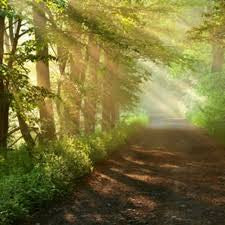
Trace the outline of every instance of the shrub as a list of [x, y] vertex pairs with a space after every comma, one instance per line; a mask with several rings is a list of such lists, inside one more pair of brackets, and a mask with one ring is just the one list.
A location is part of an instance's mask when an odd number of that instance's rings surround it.
[[54, 185], [50, 179], [46, 175], [43, 169], [37, 167], [33, 169], [30, 173], [19, 176], [15, 175], [6, 176], [0, 180], [0, 190], [1, 194], [0, 199], [0, 224], [5, 224], [3, 225], [9, 224], [15, 219], [23, 218], [28, 213], [30, 208], [40, 204], [47, 200], [51, 200], [55, 194], [56, 190]]
[[17, 150], [10, 152], [7, 159], [0, 159], [0, 173], [1, 177], [0, 182], [0, 225], [7, 225], [12, 223], [12, 222], [29, 214], [34, 207], [39, 207], [44, 204], [65, 193], [73, 182], [77, 179], [92, 171], [93, 166], [95, 163], [104, 159], [112, 152], [119, 148], [121, 145], [125, 144], [128, 138], [137, 128], [141, 123], [137, 119], [133, 119], [132, 122], [124, 121], [115, 128], [107, 132], [98, 132], [87, 137], [65, 137], [57, 141], [50, 142], [46, 145], [39, 145], [33, 149], [33, 158], [31, 159], [24, 146], [22, 146]]

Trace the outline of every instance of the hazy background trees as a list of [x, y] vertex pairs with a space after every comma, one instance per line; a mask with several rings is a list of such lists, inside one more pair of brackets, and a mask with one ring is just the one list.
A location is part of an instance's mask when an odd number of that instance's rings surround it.
[[[28, 146], [33, 146], [37, 143], [58, 138], [64, 135], [77, 135], [82, 133], [91, 134], [101, 127], [103, 131], [113, 128], [119, 120], [121, 113], [131, 109], [137, 101], [141, 85], [144, 81], [150, 77], [148, 72], [141, 65], [140, 60], [145, 61], [149, 58], [153, 61], [167, 64], [178, 59], [181, 55], [177, 49], [167, 45], [153, 32], [149, 32], [148, 27], [154, 24], [152, 18], [156, 20], [169, 14], [172, 8], [170, 4], [164, 5], [164, 8], [160, 5], [161, 1], [110, 1], [96, 1], [93, 5], [92, 1], [24, 1], [22, 2], [1, 0], [1, 7], [1, 111], [1, 146], [5, 149], [15, 143], [22, 138]], [[153, 30], [159, 29], [154, 25]]]

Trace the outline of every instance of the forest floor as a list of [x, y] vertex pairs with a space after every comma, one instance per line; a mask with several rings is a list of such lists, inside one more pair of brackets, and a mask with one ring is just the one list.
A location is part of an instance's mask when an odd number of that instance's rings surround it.
[[133, 139], [131, 144], [100, 165], [98, 165], [93, 174], [83, 180], [81, 184], [75, 189], [73, 194], [60, 202], [52, 206], [47, 210], [41, 210], [35, 214], [33, 220], [27, 223], [34, 225], [68, 225], [72, 224], [81, 225], [147, 225], [225, 225], [225, 152], [223, 147], [218, 144], [203, 132], [187, 124], [181, 120], [158, 121], [152, 123], [151, 127], [144, 129]]

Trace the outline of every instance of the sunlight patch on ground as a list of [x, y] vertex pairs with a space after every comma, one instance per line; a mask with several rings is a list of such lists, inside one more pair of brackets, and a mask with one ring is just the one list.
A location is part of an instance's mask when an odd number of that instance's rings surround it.
[[159, 166], [162, 168], [171, 169], [176, 169], [181, 168], [179, 166], [171, 164], [164, 164]]
[[155, 150], [153, 150], [147, 151], [150, 153], [155, 156], [161, 156], [165, 155], [170, 156], [175, 156], [176, 154], [171, 152], [162, 150], [163, 151], [159, 151], [159, 149]]
[[76, 218], [74, 214], [67, 212], [64, 216], [65, 220], [70, 223], [73, 224], [76, 222]]
[[177, 154], [167, 151], [169, 150], [163, 149], [165, 148], [160, 148], [160, 147], [156, 149], [145, 149], [141, 146], [132, 146], [132, 150], [137, 152], [148, 153], [154, 155], [169, 155], [174, 156]]
[[129, 161], [130, 161], [136, 164], [141, 165], [146, 165], [144, 164], [146, 163], [141, 160], [135, 159], [131, 156], [122, 157], [126, 160]]
[[111, 168], [110, 170], [114, 172], [118, 172], [121, 173], [121, 169], [115, 168]]
[[107, 180], [107, 182], [118, 182], [118, 181], [111, 177], [105, 174], [98, 172], [96, 172], [96, 174], [100, 180]]
[[110, 163], [114, 163], [112, 164], [119, 166], [121, 165], [121, 163], [115, 160], [111, 159], [107, 161]]
[[125, 175], [133, 179], [144, 182], [154, 184], [159, 184], [163, 182], [163, 179], [159, 177], [151, 176], [149, 174], [143, 175], [132, 173], [126, 173]]
[[137, 195], [136, 194], [135, 198], [133, 197], [129, 197], [128, 200], [130, 202], [136, 207], [138, 208], [142, 208], [144, 207], [149, 209], [147, 210], [153, 210], [157, 207], [157, 203], [151, 199], [146, 197], [147, 196]]

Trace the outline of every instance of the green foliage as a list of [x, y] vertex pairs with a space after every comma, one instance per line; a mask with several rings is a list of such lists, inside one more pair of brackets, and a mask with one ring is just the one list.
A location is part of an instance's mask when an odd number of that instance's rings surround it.
[[18, 175], [23, 174], [28, 172], [32, 169], [33, 165], [33, 160], [31, 160], [28, 152], [25, 145], [21, 145], [19, 149], [17, 150], [12, 151], [8, 152], [7, 157], [5, 160], [4, 157], [0, 155], [0, 177], [6, 175]]
[[224, 70], [224, 52], [223, 52], [225, 40], [224, 32], [225, 16], [225, 5], [223, 0], [215, 0], [207, 2], [202, 19], [202, 23], [190, 30], [189, 37], [194, 44], [195, 47], [188, 51], [197, 58], [201, 61], [195, 61], [194, 65], [196, 73], [190, 78], [195, 80], [195, 84], [192, 88], [202, 100], [193, 99], [188, 104], [188, 110], [187, 115], [188, 119], [196, 125], [207, 129], [210, 134], [216, 137], [221, 141], [224, 142], [225, 132], [225, 112], [224, 107], [225, 103], [224, 86], [225, 81]]
[[33, 158], [31, 159], [24, 146], [8, 154], [7, 160], [2, 157], [0, 160], [0, 173], [1, 177], [0, 182], [0, 224], [3, 225], [11, 224], [16, 219], [22, 219], [31, 212], [34, 207], [46, 205], [50, 201], [57, 197], [62, 195], [67, 192], [75, 180], [92, 171], [94, 164], [108, 157], [113, 151], [117, 150], [120, 146], [124, 145], [131, 135], [136, 131], [138, 127], [143, 125], [143, 118], [139, 124], [140, 119], [137, 117], [132, 117], [132, 119], [126, 119], [130, 122], [123, 122], [109, 132], [99, 132], [86, 137], [64, 137], [57, 141], [49, 142], [48, 145], [38, 145], [33, 151]]
[[188, 118], [195, 124], [199, 126], [208, 129], [209, 133], [217, 137], [222, 141], [224, 141], [225, 131], [225, 111], [224, 107], [225, 103], [225, 95], [224, 91], [225, 85], [225, 77], [223, 72], [219, 73], [211, 73], [203, 74], [200, 78], [196, 90], [198, 91], [199, 95], [204, 96], [204, 101], [200, 103], [196, 103], [192, 110], [188, 111]]
[[224, 28], [225, 18], [224, 14], [225, 10], [225, 4], [223, 0], [212, 0], [214, 1], [207, 2], [206, 7], [207, 5], [207, 9], [205, 12], [203, 17], [204, 19], [204, 23], [192, 30], [192, 35], [193, 39], [197, 40], [213, 42], [219, 43], [223, 47], [225, 43], [224, 34]]
[[132, 125], [134, 127], [138, 128], [140, 126], [146, 126], [144, 125], [149, 124], [149, 118], [145, 112], [141, 112], [137, 113], [130, 113], [129, 116], [125, 115], [122, 119], [123, 123], [130, 125]]

